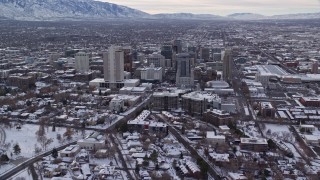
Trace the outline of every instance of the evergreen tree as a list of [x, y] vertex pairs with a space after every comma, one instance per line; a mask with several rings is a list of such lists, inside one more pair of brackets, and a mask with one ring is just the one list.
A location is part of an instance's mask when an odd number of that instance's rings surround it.
[[180, 155], [180, 159], [183, 159], [183, 153], [181, 151]]
[[9, 156], [8, 158], [7, 154], [2, 154], [0, 157], [0, 162], [5, 162], [9, 161]]
[[54, 148], [52, 151], [52, 157], [57, 158], [58, 156], [58, 151]]
[[13, 148], [15, 156], [16, 155], [17, 155], [21, 153], [21, 149], [19, 145], [20, 144], [15, 144]]

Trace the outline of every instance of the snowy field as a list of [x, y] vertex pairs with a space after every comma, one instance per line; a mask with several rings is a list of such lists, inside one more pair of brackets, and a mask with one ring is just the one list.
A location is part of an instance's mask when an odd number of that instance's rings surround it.
[[[13, 147], [17, 142], [21, 148], [21, 152], [18, 156], [26, 157], [29, 158], [35, 155], [35, 148], [36, 146], [40, 148], [44, 149], [37, 140], [37, 136], [36, 133], [39, 129], [39, 125], [34, 125], [26, 124], [21, 126], [21, 130], [17, 130], [16, 128], [6, 129], [5, 128], [6, 138], [5, 143], [9, 143], [8, 150], [9, 154], [12, 152], [13, 155]], [[45, 130], [47, 139], [52, 138], [53, 142], [51, 143], [47, 146], [47, 150], [57, 147], [68, 142], [70, 142], [64, 138], [63, 135], [66, 131], [66, 128], [56, 127], [56, 131], [54, 132], [52, 131], [52, 127], [45, 128]], [[76, 132], [75, 130], [73, 137], [70, 141], [76, 140], [82, 137], [81, 132]], [[57, 138], [57, 134], [61, 134], [62, 139], [60, 142]]]
[[287, 141], [293, 143], [295, 139], [294, 138], [294, 137], [290, 131], [288, 126], [284, 125], [272, 124], [265, 124], [265, 128], [262, 130], [265, 136], [269, 138], [271, 138], [278, 141]]
[[[11, 160], [10, 164], [0, 165], [0, 174], [1, 174], [11, 169], [23, 161], [36, 155], [35, 151], [35, 147], [42, 148], [42, 152], [44, 152], [44, 148], [41, 145], [37, 140], [37, 136], [36, 133], [39, 129], [39, 125], [24, 124], [26, 125], [22, 125], [20, 130], [17, 130], [15, 127], [11, 128], [3, 128], [5, 132], [6, 136], [4, 148], [7, 149], [7, 154]], [[45, 148], [50, 151], [52, 148], [57, 147], [63, 144], [80, 139], [89, 134], [92, 131], [87, 131], [83, 134], [81, 131], [73, 130], [72, 140], [68, 140], [62, 135], [66, 132], [66, 128], [56, 127], [56, 131], [52, 131], [52, 127], [45, 127], [45, 135], [48, 139], [52, 137], [52, 142]], [[14, 154], [13, 146], [18, 143], [21, 149], [21, 153], [17, 155]], [[57, 136], [60, 136], [57, 134], [61, 134], [61, 140], [58, 140]]]
[[[294, 157], [299, 158], [301, 158], [301, 156], [298, 151], [297, 148], [301, 148], [299, 146], [299, 144], [297, 144], [294, 136], [292, 132], [290, 131], [288, 126], [287, 125], [269, 124], [265, 124], [265, 128], [263, 131], [265, 136], [274, 140], [281, 144], [284, 144], [287, 148], [291, 149], [290, 150], [294, 155]], [[283, 143], [280, 143], [281, 142]], [[303, 150], [302, 151], [303, 153]]]

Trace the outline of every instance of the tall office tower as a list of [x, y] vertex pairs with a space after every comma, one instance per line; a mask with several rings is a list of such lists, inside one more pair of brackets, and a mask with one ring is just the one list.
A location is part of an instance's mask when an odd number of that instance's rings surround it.
[[84, 52], [79, 52], [75, 54], [75, 67], [76, 71], [80, 73], [84, 73], [89, 71], [89, 54], [88, 54]]
[[194, 54], [197, 50], [197, 47], [193, 46], [189, 46], [188, 49], [189, 54], [190, 52], [194, 52]]
[[112, 82], [110, 83], [118, 82], [122, 82], [124, 79], [124, 53], [120, 48], [115, 46], [111, 46], [110, 48], [109, 46], [108, 52], [104, 52], [103, 54], [104, 68], [104, 80], [107, 82]]
[[213, 56], [213, 61], [218, 62], [220, 62], [222, 60], [221, 57], [221, 53], [214, 53]]
[[176, 69], [176, 84], [177, 86], [181, 86], [183, 85], [186, 87], [192, 87], [194, 84], [194, 73], [193, 69], [191, 65], [191, 59], [188, 53], [179, 53], [181, 54], [177, 54]]
[[133, 58], [132, 50], [131, 46], [123, 46], [125, 47], [121, 47], [120, 50], [122, 50], [124, 53], [124, 70], [128, 72], [132, 72], [132, 68]]
[[155, 54], [150, 54], [147, 58], [147, 62], [149, 66], [152, 64], [156, 67], [162, 67], [164, 70], [165, 66], [165, 58], [164, 56], [160, 54], [157, 54], [153, 53]]
[[210, 59], [210, 49], [208, 48], [202, 47], [200, 53], [201, 59], [204, 59], [205, 62], [208, 62]]
[[161, 48], [161, 55], [162, 55], [166, 58], [164, 59], [168, 59], [172, 60], [172, 56], [173, 52], [172, 45], [169, 43], [165, 43]]
[[227, 81], [231, 80], [232, 75], [233, 61], [232, 54], [232, 50], [231, 48], [227, 48], [223, 53], [223, 80]]
[[181, 40], [177, 40], [177, 39], [173, 41], [173, 53], [177, 54], [182, 53], [182, 41]]
[[214, 47], [216, 48], [212, 48], [212, 52], [213, 54], [216, 53], [221, 53], [222, 52], [221, 48]]

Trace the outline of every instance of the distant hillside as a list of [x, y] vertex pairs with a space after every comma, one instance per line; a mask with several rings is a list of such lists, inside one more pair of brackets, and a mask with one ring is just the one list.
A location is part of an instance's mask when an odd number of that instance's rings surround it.
[[119, 18], [140, 17], [144, 17], [149, 15], [141, 11], [126, 7], [110, 3], [91, 0], [0, 0], [0, 16], [5, 17], [10, 19], [25, 20], [48, 20], [52, 19], [75, 18]]
[[203, 20], [218, 19], [227, 19], [224, 17], [215, 15], [207, 14], [200, 14], [184, 13], [176, 13], [168, 14], [162, 13], [164, 14], [158, 14], [152, 15], [153, 18], [157, 18], [172, 19], [199, 19]]
[[310, 13], [292, 14], [277, 15], [271, 16], [265, 16], [260, 14], [248, 13], [236, 13], [228, 15], [229, 18], [231, 18], [239, 20], [253, 20], [270, 19], [320, 19], [320, 13]]

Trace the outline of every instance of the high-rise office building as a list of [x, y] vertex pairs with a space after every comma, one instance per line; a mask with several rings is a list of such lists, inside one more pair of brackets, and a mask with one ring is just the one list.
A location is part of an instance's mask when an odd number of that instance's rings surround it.
[[107, 82], [120, 82], [124, 80], [124, 52], [120, 48], [115, 46], [111, 46], [108, 50], [108, 52], [103, 53], [104, 69], [104, 80]]
[[84, 73], [89, 71], [89, 54], [88, 54], [84, 52], [79, 52], [75, 54], [75, 67], [76, 71], [80, 73]]
[[232, 75], [233, 61], [232, 54], [232, 50], [231, 48], [227, 48], [223, 53], [223, 80], [228, 81], [231, 79]]
[[168, 43], [164, 44], [161, 48], [161, 55], [162, 55], [166, 58], [164, 59], [168, 59], [172, 60], [173, 49], [172, 48], [172, 44]]
[[173, 53], [177, 54], [182, 53], [182, 41], [177, 39], [173, 41]]
[[157, 53], [153, 54], [150, 54], [147, 58], [147, 62], [149, 66], [152, 64], [156, 67], [160, 67], [165, 68], [165, 57], [163, 55], [159, 54], [155, 54]]
[[202, 60], [203, 58], [205, 62], [208, 62], [210, 59], [210, 49], [208, 48], [202, 47], [204, 48], [201, 48], [200, 54]]
[[124, 53], [124, 71], [131, 72], [132, 72], [133, 60], [133, 55], [131, 46], [123, 46], [125, 47], [121, 47], [120, 50], [122, 50]]
[[181, 54], [177, 54], [176, 59], [177, 57], [176, 64], [176, 84], [177, 86], [181, 86], [183, 85], [187, 87], [190, 87], [194, 85], [194, 75], [193, 68], [192, 68], [190, 55], [187, 53], [179, 53]]

